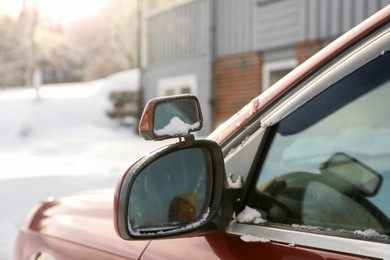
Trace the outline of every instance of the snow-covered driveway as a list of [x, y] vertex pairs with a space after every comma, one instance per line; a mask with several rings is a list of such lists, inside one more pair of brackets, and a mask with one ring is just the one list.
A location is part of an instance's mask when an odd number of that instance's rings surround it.
[[45, 87], [41, 89], [41, 96], [39, 100], [35, 98], [33, 90], [27, 89], [0, 91], [0, 243], [0, 259], [12, 259], [12, 254], [14, 243], [18, 230], [33, 207], [43, 200], [50, 196], [55, 197], [91, 189], [114, 188], [119, 177], [134, 161], [144, 154], [167, 143], [149, 141], [145, 141], [135, 134], [134, 128], [121, 127], [117, 122], [110, 121], [104, 114], [109, 105], [107, 101], [107, 93], [110, 87], [105, 80], [79, 84], [65, 84], [58, 86]]

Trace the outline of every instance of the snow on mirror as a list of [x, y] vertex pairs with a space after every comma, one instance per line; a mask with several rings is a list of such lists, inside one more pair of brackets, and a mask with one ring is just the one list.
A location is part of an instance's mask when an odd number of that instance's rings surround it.
[[142, 170], [137, 176], [132, 184], [129, 199], [128, 218], [129, 231], [137, 234], [142, 232], [147, 233], [167, 231], [184, 227], [189, 224], [199, 221], [208, 209], [210, 198], [210, 187], [212, 180], [212, 173], [211, 156], [209, 151], [203, 148], [189, 148], [176, 151], [159, 158]]
[[191, 132], [200, 130], [202, 126], [201, 118], [200, 120], [199, 116], [198, 107], [196, 102], [192, 99], [179, 99], [175, 100], [171, 100], [168, 102], [160, 103], [155, 107], [154, 116], [154, 127], [153, 132], [157, 137], [168, 136], [180, 136], [187, 135]]

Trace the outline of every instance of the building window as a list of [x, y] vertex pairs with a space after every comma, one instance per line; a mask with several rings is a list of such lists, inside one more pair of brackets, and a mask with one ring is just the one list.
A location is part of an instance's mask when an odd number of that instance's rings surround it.
[[283, 60], [269, 61], [265, 62], [263, 66], [263, 90], [267, 89], [292, 70], [297, 66], [297, 62], [296, 59], [285, 59], [287, 60]]
[[158, 80], [157, 87], [157, 92], [158, 96], [178, 95], [181, 94], [192, 94], [196, 95], [197, 89], [197, 83], [196, 76], [194, 75], [186, 75], [182, 76], [165, 78]]

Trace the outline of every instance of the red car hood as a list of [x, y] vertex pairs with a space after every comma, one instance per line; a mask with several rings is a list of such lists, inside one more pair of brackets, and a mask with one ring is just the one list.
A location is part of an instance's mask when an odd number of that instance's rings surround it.
[[132, 258], [138, 258], [150, 241], [126, 241], [119, 238], [115, 232], [113, 221], [113, 207], [114, 189], [108, 189], [76, 194], [69, 196], [44, 202], [36, 211], [29, 224], [29, 229], [36, 231], [45, 236], [55, 237], [64, 240], [108, 252], [115, 252], [116, 255], [120, 255]]

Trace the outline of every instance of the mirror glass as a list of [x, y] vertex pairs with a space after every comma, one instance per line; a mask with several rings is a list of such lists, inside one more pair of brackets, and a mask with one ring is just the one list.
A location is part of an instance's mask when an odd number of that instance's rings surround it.
[[206, 149], [202, 148], [187, 148], [167, 154], [157, 159], [142, 170], [135, 178], [132, 184], [130, 192], [128, 211], [128, 220], [130, 231], [135, 232], [153, 232], [154, 229], [170, 229], [179, 228], [191, 223], [196, 222], [206, 212], [210, 199], [210, 190], [212, 179], [212, 169], [210, 152]]
[[154, 134], [159, 137], [164, 136], [173, 136], [186, 135], [190, 132], [200, 130], [201, 126], [201, 120], [199, 117], [199, 113], [197, 103], [192, 99], [177, 99], [172, 101], [160, 103], [156, 105], [154, 113]]
[[334, 175], [338, 177], [351, 184], [366, 195], [370, 196], [375, 194], [379, 188], [382, 180], [380, 174], [375, 171], [362, 163], [356, 159], [344, 153], [339, 152], [335, 154], [326, 162], [322, 165], [321, 170], [323, 172]]

